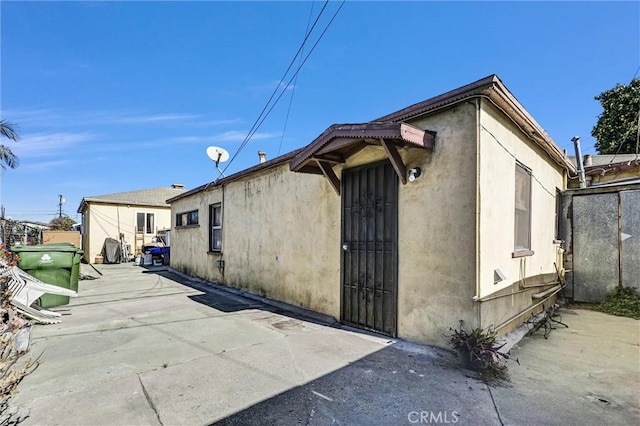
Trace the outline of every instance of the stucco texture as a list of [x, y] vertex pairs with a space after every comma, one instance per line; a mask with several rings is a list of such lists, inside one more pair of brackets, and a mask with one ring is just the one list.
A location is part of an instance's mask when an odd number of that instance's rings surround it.
[[[475, 99], [411, 120], [408, 124], [437, 133], [434, 149], [399, 148], [399, 153], [407, 168], [421, 167], [423, 176], [398, 188], [398, 257], [397, 330], [400, 337], [442, 346], [447, 346], [447, 334], [463, 320], [466, 327], [486, 326], [518, 314], [532, 304], [529, 293], [521, 306], [500, 302], [483, 306], [497, 306], [496, 312], [482, 310], [475, 298], [503, 290], [525, 275], [552, 273], [557, 253], [553, 243], [555, 219], [555, 188], [564, 189], [562, 170], [540, 149], [535, 146], [497, 109]], [[176, 228], [172, 234], [171, 266], [190, 274], [310, 309], [340, 318], [341, 270], [341, 200], [324, 176], [291, 172], [285, 163], [250, 174], [172, 202], [172, 214], [199, 209], [199, 226]], [[514, 247], [515, 157], [531, 169], [539, 182], [533, 181], [532, 255], [523, 260], [511, 258]], [[222, 253], [209, 253], [208, 205], [219, 202], [223, 205]], [[349, 157], [345, 163], [333, 168], [340, 179], [343, 170], [387, 159], [383, 147], [372, 145]], [[503, 283], [494, 285], [492, 271], [499, 267], [509, 278]], [[216, 265], [216, 261], [224, 261], [224, 275]]]
[[[210, 281], [222, 281], [223, 276], [215, 265], [216, 261], [220, 259], [220, 254], [209, 252], [209, 206], [213, 204], [222, 203], [223, 197], [223, 191], [221, 186], [215, 186], [211, 185], [205, 190], [173, 202], [171, 206], [172, 210], [172, 225], [170, 265], [176, 269], [184, 272], [190, 275], [197, 276]], [[199, 223], [195, 225], [176, 227], [176, 215], [188, 212], [198, 210]]]
[[463, 103], [455, 107], [409, 123], [415, 126], [437, 132], [434, 151], [410, 150], [406, 159], [407, 167], [421, 167], [423, 175], [416, 180], [400, 186], [399, 199], [399, 290], [398, 309], [399, 336], [446, 347], [450, 327], [458, 328], [460, 319], [468, 326], [475, 326], [477, 319], [473, 297], [475, 293], [475, 199], [476, 193], [475, 178], [476, 162], [475, 151], [476, 141], [475, 108], [472, 103]]
[[[175, 213], [200, 208], [200, 226], [192, 228], [177, 228], [172, 236], [171, 266], [184, 272], [275, 299], [301, 306], [339, 318], [340, 296], [340, 199], [322, 176], [292, 173], [286, 163], [276, 167], [227, 184], [203, 195], [199, 193], [176, 201], [171, 205]], [[222, 253], [208, 253], [208, 204], [223, 202]], [[224, 276], [215, 264], [217, 260], [224, 261]]]
[[[519, 281], [526, 278], [556, 274], [554, 263], [558, 263], [559, 244], [555, 244], [556, 199], [557, 191], [564, 189], [563, 170], [545, 152], [532, 142], [504, 115], [488, 101], [482, 99], [480, 120], [479, 203], [480, 218], [479, 239], [479, 299], [485, 298], [508, 287], [520, 290]], [[515, 190], [516, 160], [531, 170], [531, 247], [532, 255], [514, 258]], [[532, 304], [531, 297], [508, 297], [504, 300], [494, 301], [482, 309], [482, 326], [498, 325]], [[499, 269], [507, 279], [496, 283], [494, 277], [494, 269]]]
[[82, 247], [85, 253], [83, 258], [90, 263], [94, 263], [96, 255], [101, 253], [105, 239], [112, 238], [119, 240], [119, 234], [123, 233], [127, 242], [131, 247], [132, 254], [135, 254], [136, 248], [135, 232], [136, 224], [136, 213], [140, 212], [151, 213], [155, 214], [155, 226], [153, 232], [144, 235], [144, 241], [138, 240], [138, 245], [149, 243], [156, 234], [158, 230], [169, 229], [171, 225], [171, 212], [169, 207], [164, 208], [145, 206], [126, 205], [95, 203], [87, 203], [83, 213], [83, 224]]

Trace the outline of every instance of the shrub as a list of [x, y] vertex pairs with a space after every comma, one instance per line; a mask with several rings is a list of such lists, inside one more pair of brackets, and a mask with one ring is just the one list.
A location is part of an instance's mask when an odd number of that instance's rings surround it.
[[505, 344], [499, 344], [497, 337], [496, 332], [490, 327], [484, 329], [480, 327], [472, 329], [469, 331], [464, 328], [462, 319], [460, 322], [460, 329], [451, 329], [452, 333], [449, 340], [451, 347], [455, 350], [462, 365], [467, 368], [479, 371], [483, 376], [487, 376], [495, 379], [508, 380], [507, 369], [505, 362], [509, 357], [509, 355], [499, 351]]
[[613, 292], [609, 294], [604, 302], [594, 307], [596, 310], [613, 315], [629, 317], [635, 319], [640, 319], [640, 297], [636, 289], [632, 287], [628, 287], [618, 286]]

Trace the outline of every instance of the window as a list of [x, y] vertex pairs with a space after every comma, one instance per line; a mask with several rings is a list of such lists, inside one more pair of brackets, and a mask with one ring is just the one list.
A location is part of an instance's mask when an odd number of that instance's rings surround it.
[[221, 203], [209, 205], [210, 236], [210, 252], [221, 252], [222, 232], [222, 214]]
[[177, 227], [181, 226], [198, 225], [199, 221], [198, 216], [198, 210], [188, 211], [190, 212], [181, 213], [176, 215], [176, 225]]
[[154, 213], [137, 212], [136, 217], [136, 233], [152, 234], [156, 233], [155, 232], [155, 222]]
[[531, 171], [519, 163], [516, 163], [515, 182], [515, 238], [514, 251], [524, 255], [533, 254], [530, 250], [531, 246]]

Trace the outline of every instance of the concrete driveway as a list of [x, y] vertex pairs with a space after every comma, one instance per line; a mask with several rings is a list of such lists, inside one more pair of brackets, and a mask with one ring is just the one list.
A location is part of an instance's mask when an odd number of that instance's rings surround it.
[[[149, 270], [129, 264], [97, 266], [104, 275], [96, 280], [80, 281], [80, 297], [73, 299], [61, 324], [33, 327], [32, 354], [42, 353], [43, 364], [22, 382], [13, 403], [31, 410], [25, 425], [187, 425], [210, 424], [426, 424], [431, 423], [484, 424], [572, 424], [621, 423], [638, 418], [637, 395], [638, 373], [638, 321], [622, 321], [635, 332], [635, 345], [624, 356], [632, 358], [612, 363], [609, 371], [618, 375], [599, 374], [596, 379], [615, 379], [618, 390], [605, 393], [590, 385], [593, 374], [582, 373], [594, 367], [573, 354], [557, 355], [562, 342], [574, 337], [589, 339], [570, 323], [570, 330], [554, 330], [547, 342], [542, 338], [527, 339], [516, 350], [521, 365], [511, 364], [513, 382], [507, 387], [488, 388], [475, 374], [459, 368], [453, 356], [446, 351], [333, 326], [304, 311], [273, 306], [159, 269]], [[83, 273], [99, 275], [83, 264]], [[595, 314], [582, 310], [574, 318], [581, 324], [581, 313]]]

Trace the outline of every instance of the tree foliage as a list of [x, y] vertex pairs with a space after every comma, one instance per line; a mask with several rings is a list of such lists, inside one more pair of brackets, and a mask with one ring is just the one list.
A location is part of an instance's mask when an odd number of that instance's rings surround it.
[[632, 154], [637, 152], [638, 124], [640, 108], [640, 78], [635, 78], [627, 85], [617, 84], [613, 89], [607, 90], [595, 97], [601, 104], [604, 110], [598, 117], [597, 123], [592, 130], [592, 136], [596, 138], [595, 148], [601, 154]]
[[[12, 152], [10, 148], [3, 144], [0, 144], [0, 167], [5, 170], [7, 166], [8, 167], [13, 169], [17, 167], [19, 163], [18, 157]], [[4, 120], [0, 120], [0, 134], [4, 137], [17, 142], [20, 138], [15, 130], [14, 125]]]
[[49, 224], [51, 230], [66, 231], [70, 231], [75, 223], [73, 219], [65, 215], [52, 219]]

